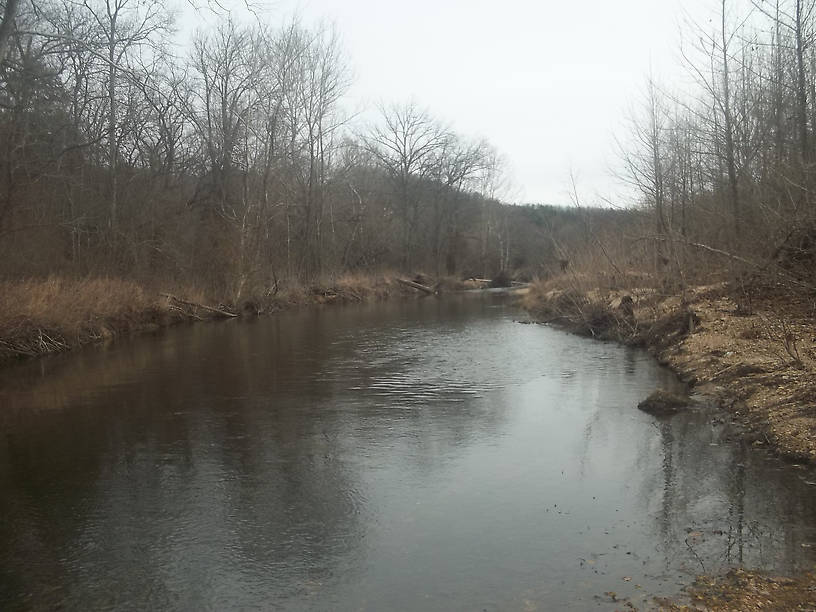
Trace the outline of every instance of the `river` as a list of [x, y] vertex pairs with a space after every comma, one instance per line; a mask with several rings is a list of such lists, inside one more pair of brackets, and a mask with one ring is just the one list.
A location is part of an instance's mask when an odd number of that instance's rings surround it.
[[816, 563], [816, 488], [808, 471], [783, 464], [760, 451], [728, 439], [727, 429], [707, 410], [661, 420], [636, 410], [636, 403], [656, 388], [677, 388], [678, 381], [643, 351], [576, 337], [548, 327], [517, 323], [525, 317], [507, 296], [487, 294], [308, 309], [261, 318], [180, 327], [144, 337], [14, 365], [0, 371], [0, 609], [136, 610], [556, 610], [615, 609], [625, 597], [640, 605], [647, 595], [675, 593], [695, 576], [741, 563], [786, 573]]

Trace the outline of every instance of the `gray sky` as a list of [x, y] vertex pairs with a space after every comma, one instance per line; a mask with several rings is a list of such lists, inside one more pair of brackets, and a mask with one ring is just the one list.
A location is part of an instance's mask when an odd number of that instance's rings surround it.
[[525, 202], [568, 203], [569, 174], [572, 169], [585, 202], [599, 203], [598, 195], [609, 197], [617, 204], [625, 204], [622, 188], [610, 171], [616, 164], [614, 134], [624, 134], [627, 112], [636, 104], [650, 70], [670, 87], [679, 77], [679, 29], [686, 13], [706, 23], [709, 10], [716, 10], [716, 2], [703, 0], [400, 0], [277, 0], [269, 11], [272, 24], [297, 13], [306, 25], [324, 19], [337, 25], [353, 70], [354, 80], [347, 104], [349, 109], [371, 109], [378, 103], [414, 101], [464, 135], [487, 138], [507, 158], [514, 186], [509, 199]]

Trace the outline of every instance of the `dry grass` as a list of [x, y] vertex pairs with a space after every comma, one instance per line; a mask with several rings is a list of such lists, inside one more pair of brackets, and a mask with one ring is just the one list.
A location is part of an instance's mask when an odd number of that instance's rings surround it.
[[360, 301], [368, 299], [381, 299], [386, 298], [392, 294], [395, 289], [396, 284], [391, 277], [384, 275], [377, 275], [357, 274], [347, 273], [338, 277], [334, 283], [327, 285], [334, 289], [338, 294], [349, 296], [352, 300]]
[[545, 281], [537, 280], [530, 284], [528, 291], [523, 295], [521, 304], [540, 322], [557, 324], [581, 335], [633, 344], [641, 344], [643, 331], [636, 323], [633, 311], [645, 309], [646, 305], [654, 302], [655, 294], [652, 289], [626, 290], [594, 287], [589, 289], [584, 276], [576, 283], [573, 275], [562, 275]]
[[[631, 300], [631, 316], [622, 317], [622, 299], [611, 290], [580, 291], [564, 281], [534, 283], [523, 304], [539, 320], [550, 320], [585, 335], [596, 311], [612, 315], [598, 317], [598, 321], [611, 325], [602, 336], [643, 344], [701, 394], [719, 401], [729, 422], [736, 424], [745, 441], [755, 446], [763, 446], [789, 459], [816, 464], [816, 326], [814, 322], [816, 295], [793, 295], [760, 287], [750, 299], [751, 310], [741, 307], [745, 291], [736, 292], [728, 282], [687, 288], [682, 295], [668, 295], [654, 288], [626, 291]], [[816, 577], [812, 574], [791, 578], [776, 578], [739, 570], [724, 577], [701, 577], [690, 591], [691, 603], [658, 601], [660, 610], [815, 610]]]
[[[269, 313], [305, 305], [358, 302], [385, 299], [394, 295], [417, 295], [395, 282], [396, 273], [383, 272], [378, 274], [344, 274], [325, 278], [307, 285], [291, 281], [283, 282], [274, 293], [246, 298], [240, 303], [221, 302], [196, 286], [188, 285], [152, 289], [133, 281], [115, 278], [95, 278], [75, 279], [52, 276], [47, 278], [0, 282], [0, 361], [66, 350], [131, 332], [152, 329], [182, 320], [197, 320], [213, 317], [212, 307], [235, 314], [252, 314]], [[168, 300], [162, 293], [174, 296], [182, 301]], [[456, 284], [449, 281], [450, 291]]]
[[[268, 312], [299, 305], [360, 302], [387, 299], [396, 295], [412, 297], [420, 297], [424, 295], [397, 282], [396, 278], [405, 278], [404, 274], [391, 271], [385, 271], [378, 273], [345, 273], [334, 276], [327, 276], [307, 285], [292, 281], [283, 282], [276, 293], [252, 300], [260, 306], [260, 311]], [[438, 279], [424, 277], [421, 281], [442, 293], [454, 292], [474, 288], [465, 282], [453, 277], [445, 277]]]
[[155, 325], [165, 312], [156, 298], [134, 282], [111, 278], [73, 279], [50, 277], [45, 279], [0, 283], [0, 357], [23, 356], [63, 350], [148, 325]]
[[306, 284], [292, 280], [282, 282], [275, 292], [247, 299], [244, 304], [234, 305], [235, 308], [245, 309], [246, 304], [251, 304], [262, 314], [299, 306], [334, 303], [362, 302], [372, 300], [385, 299], [400, 291], [399, 287], [393, 280], [393, 275], [381, 274], [346, 273], [338, 276], [328, 276], [312, 283]]
[[157, 310], [159, 306], [155, 297], [147, 294], [143, 288], [135, 283], [119, 279], [103, 278], [74, 280], [51, 277], [43, 280], [32, 280], [0, 283], [0, 332], [4, 335], [33, 325], [53, 329], [58, 329], [67, 335], [75, 335], [103, 320], [130, 318], [145, 312]]
[[[743, 427], [746, 436], [754, 442], [767, 444], [781, 455], [797, 461], [816, 462], [816, 329], [813, 319], [815, 297], [767, 294], [766, 289], [752, 299], [752, 313], [746, 314], [728, 283], [687, 288], [684, 297], [667, 295], [651, 290], [620, 292], [583, 292], [573, 289], [553, 289], [551, 283], [535, 283], [522, 303], [538, 321], [554, 323], [580, 334], [646, 346], [664, 363], [676, 371], [682, 379], [697, 385], [701, 393], [712, 395], [723, 403]], [[623, 309], [626, 295], [628, 307]]]

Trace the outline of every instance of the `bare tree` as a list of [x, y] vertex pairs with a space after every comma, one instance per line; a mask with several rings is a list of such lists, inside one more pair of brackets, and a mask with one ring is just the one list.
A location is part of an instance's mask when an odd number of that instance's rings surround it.
[[0, 18], [0, 65], [5, 60], [12, 33], [14, 28], [14, 21], [20, 6], [20, 0], [6, 0], [2, 15]]
[[454, 275], [458, 272], [457, 255], [460, 251], [461, 232], [460, 211], [464, 191], [478, 184], [480, 174], [488, 169], [491, 157], [490, 147], [485, 141], [467, 142], [454, 134], [449, 134], [437, 156], [435, 176], [438, 186], [434, 200], [434, 220], [431, 234], [433, 238], [432, 248], [436, 265], [436, 275], [440, 276], [443, 269], [443, 257], [445, 270], [448, 275]]
[[327, 27], [305, 28], [295, 20], [282, 27], [241, 26], [217, 14], [215, 26], [198, 34], [186, 57], [168, 39], [173, 19], [155, 0], [43, 0], [17, 9], [6, 57], [0, 64], [0, 256], [4, 270], [70, 270], [80, 274], [109, 273], [194, 279], [215, 294], [237, 301], [295, 279], [303, 282], [347, 270], [424, 266], [450, 272], [508, 265], [513, 221], [497, 201], [479, 196], [494, 174], [494, 155], [487, 145], [456, 136], [414, 104], [385, 108], [382, 124], [356, 141], [348, 130], [341, 100], [349, 85], [347, 62], [336, 32]]
[[654, 81], [651, 77], [647, 83], [647, 87], [643, 117], [632, 119], [632, 147], [621, 143], [618, 144], [625, 170], [623, 180], [635, 187], [641, 192], [654, 211], [655, 229], [655, 260], [657, 269], [669, 262], [666, 251], [667, 239], [670, 229], [666, 214], [666, 182], [667, 168], [670, 163], [666, 152], [668, 112]]
[[[309, 277], [320, 274], [322, 269], [323, 233], [323, 222], [325, 210], [325, 189], [331, 155], [335, 145], [334, 135], [343, 122], [337, 112], [337, 103], [348, 87], [348, 73], [339, 43], [337, 33], [333, 30], [321, 28], [312, 33], [302, 32], [305, 48], [295, 57], [294, 68], [297, 76], [288, 106], [291, 116], [290, 124], [296, 145], [289, 152], [302, 156], [302, 165], [298, 177], [300, 188], [299, 198], [303, 209], [303, 222], [302, 233], [304, 245], [300, 268], [303, 275]], [[300, 117], [299, 124], [294, 118]]]
[[87, 43], [95, 46], [95, 50], [104, 55], [107, 71], [106, 80], [104, 85], [107, 98], [107, 141], [109, 172], [109, 224], [115, 231], [117, 224], [119, 192], [118, 187], [120, 155], [119, 148], [122, 139], [130, 127], [121, 115], [119, 89], [135, 73], [128, 69], [131, 61], [131, 54], [148, 51], [159, 44], [158, 37], [170, 30], [173, 16], [164, 9], [164, 3], [157, 0], [101, 0], [97, 4], [87, 0], [83, 0], [79, 4], [84, 10], [86, 17], [98, 26], [96, 30], [97, 39]]
[[405, 268], [411, 268], [415, 249], [416, 238], [419, 222], [419, 196], [416, 187], [419, 180], [428, 177], [433, 171], [435, 159], [449, 137], [449, 132], [426, 112], [413, 103], [380, 108], [383, 123], [375, 128], [363, 139], [368, 149], [391, 178], [398, 212], [402, 222], [402, 244]]

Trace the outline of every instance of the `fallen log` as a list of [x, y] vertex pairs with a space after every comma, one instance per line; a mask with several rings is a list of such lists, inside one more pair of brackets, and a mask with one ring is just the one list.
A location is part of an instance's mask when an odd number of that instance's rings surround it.
[[437, 292], [432, 288], [413, 281], [397, 278], [396, 281], [401, 284], [416, 289], [425, 293], [429, 295], [433, 295]]
[[199, 308], [218, 316], [225, 318], [235, 318], [239, 315], [221, 309], [181, 299], [173, 295], [165, 293], [161, 293], [160, 295], [174, 302], [195, 308]]

